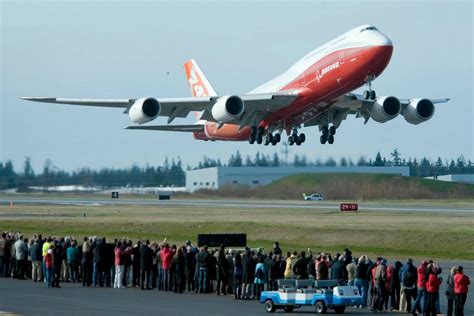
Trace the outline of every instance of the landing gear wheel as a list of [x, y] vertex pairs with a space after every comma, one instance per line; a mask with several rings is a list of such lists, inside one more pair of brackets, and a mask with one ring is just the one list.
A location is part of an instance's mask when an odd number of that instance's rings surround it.
[[276, 309], [272, 301], [271, 300], [267, 300], [264, 305], [266, 312], [271, 313], [275, 312]]
[[263, 126], [259, 126], [261, 127], [258, 127], [257, 132], [257, 136], [263, 136], [264, 132], [265, 132], [265, 128]]
[[336, 128], [335, 126], [331, 126], [329, 129], [329, 134], [331, 135], [335, 135], [336, 133]]
[[325, 144], [327, 140], [327, 136], [323, 134], [323, 135], [320, 136], [320, 140], [321, 144]]
[[367, 100], [369, 99], [371, 95], [370, 96], [370, 91], [366, 90], [363, 92], [363, 97], [366, 101]]
[[278, 145], [276, 144], [278, 143], [275, 138], [273, 138], [271, 142], [272, 146]]
[[257, 144], [262, 144], [263, 139], [261, 135], [257, 135], [256, 140]]
[[288, 145], [292, 146], [294, 144], [294, 140], [291, 134], [288, 138]]
[[297, 146], [300, 146], [302, 142], [301, 141], [299, 137], [297, 137], [296, 140], [296, 142], [295, 142]]
[[373, 90], [371, 90], [370, 93], [370, 99], [375, 100], [376, 98], [376, 92]]
[[294, 310], [294, 306], [284, 306], [283, 309], [284, 311], [289, 313], [293, 311]]
[[323, 135], [327, 135], [328, 133], [328, 126], [323, 126], [322, 129], [322, 133]]
[[335, 313], [338, 314], [343, 314], [345, 310], [345, 306], [335, 306], [334, 309]]
[[255, 137], [250, 136], [249, 139], [249, 144], [254, 144], [255, 142]]
[[303, 133], [301, 133], [298, 138], [300, 138], [298, 139], [302, 142], [300, 143], [304, 143], [306, 138], [305, 139], [305, 134]]
[[278, 133], [277, 132], [274, 136], [274, 138], [277, 144], [278, 143], [281, 141], [281, 135]]
[[334, 136], [333, 135], [329, 135], [327, 140], [329, 144], [333, 144], [334, 142]]
[[322, 301], [318, 301], [318, 303], [317, 301], [315, 305], [316, 313], [319, 314], [325, 314], [327, 312], [327, 308], [324, 302]]
[[268, 146], [270, 143], [270, 141], [268, 137], [267, 136], [263, 142], [264, 146]]
[[251, 138], [252, 136], [255, 140], [255, 138], [257, 131], [257, 127], [255, 126], [251, 126], [250, 131]]

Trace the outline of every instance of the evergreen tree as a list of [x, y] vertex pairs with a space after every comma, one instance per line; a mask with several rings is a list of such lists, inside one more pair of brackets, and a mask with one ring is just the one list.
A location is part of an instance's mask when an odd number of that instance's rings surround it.
[[382, 159], [380, 152], [377, 152], [375, 159], [375, 160], [372, 165], [375, 166], [383, 166], [385, 165]]
[[345, 157], [342, 157], [340, 160], [339, 166], [340, 165], [342, 167], [347, 167], [348, 163]]
[[280, 162], [278, 154], [276, 152], [273, 154], [273, 158], [271, 164], [272, 167], [278, 167], [280, 166]]
[[396, 166], [401, 166], [401, 154], [397, 148], [395, 148], [393, 152], [389, 155], [391, 155], [391, 165]]

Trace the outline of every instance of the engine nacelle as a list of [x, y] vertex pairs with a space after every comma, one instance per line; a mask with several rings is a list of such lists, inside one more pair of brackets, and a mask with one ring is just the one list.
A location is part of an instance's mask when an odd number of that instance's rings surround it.
[[417, 125], [418, 124], [426, 121], [430, 119], [434, 114], [435, 108], [433, 103], [430, 99], [419, 98], [417, 99], [411, 99], [407, 107], [403, 110], [402, 114], [407, 122]]
[[376, 99], [376, 100], [369, 109], [370, 114], [372, 119], [377, 122], [383, 123], [396, 117], [400, 114], [401, 110], [401, 104], [399, 100], [395, 97], [391, 96], [384, 96]]
[[212, 109], [212, 115], [215, 120], [220, 123], [226, 123], [231, 121], [239, 117], [244, 113], [245, 107], [243, 100], [238, 96], [232, 95], [234, 96], [224, 96], [219, 98], [214, 105]]
[[129, 110], [128, 114], [131, 119], [134, 123], [141, 124], [149, 122], [153, 120], [160, 115], [161, 108], [160, 104], [157, 99], [153, 98], [140, 98], [135, 101]]

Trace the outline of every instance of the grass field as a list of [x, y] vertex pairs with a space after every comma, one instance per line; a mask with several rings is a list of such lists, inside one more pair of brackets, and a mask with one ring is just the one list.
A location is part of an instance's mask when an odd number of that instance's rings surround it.
[[187, 239], [195, 241], [198, 233], [213, 233], [240, 232], [247, 233], [249, 246], [271, 248], [273, 241], [278, 240], [285, 250], [299, 250], [309, 248], [316, 252], [322, 251], [337, 252], [348, 246], [356, 254], [382, 255], [390, 257], [404, 258], [408, 256], [416, 258], [433, 258], [474, 260], [474, 217], [469, 213], [390, 212], [386, 211], [376, 211], [342, 214], [338, 211], [319, 209], [253, 209], [230, 207], [225, 209], [215, 208], [172, 206], [39, 206], [17, 205], [12, 207], [0, 206], [0, 231], [9, 230], [21, 231], [27, 236], [40, 232], [44, 235], [72, 235], [79, 238], [85, 235], [105, 236], [111, 238], [127, 236], [134, 239], [143, 238], [159, 241], [165, 238], [180, 245]]

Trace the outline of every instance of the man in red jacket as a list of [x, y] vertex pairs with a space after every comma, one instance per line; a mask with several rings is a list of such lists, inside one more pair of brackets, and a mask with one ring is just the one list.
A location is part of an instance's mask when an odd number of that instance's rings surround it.
[[168, 243], [165, 243], [160, 251], [161, 263], [162, 261], [163, 287], [164, 291], [171, 291], [171, 289], [170, 282], [171, 284], [170, 275], [170, 267], [173, 254], [170, 248]]
[[436, 316], [437, 314], [436, 307], [436, 303], [438, 299], [439, 295], [439, 288], [443, 280], [437, 275], [437, 269], [438, 269], [435, 265], [431, 264], [427, 266], [428, 276], [426, 284], [427, 299], [426, 297], [427, 302], [425, 306], [424, 315], [431, 315]]
[[463, 273], [463, 267], [459, 266], [455, 275], [454, 276], [454, 291], [456, 296], [455, 303], [455, 316], [464, 316], [464, 305], [467, 299], [468, 287], [470, 283], [470, 278]]
[[417, 296], [414, 304], [411, 311], [413, 315], [417, 315], [417, 309], [418, 311], [419, 312], [424, 312], [425, 307], [426, 303], [426, 274], [427, 270], [426, 269], [428, 265], [428, 261], [425, 260], [421, 262], [421, 264], [417, 269]]

